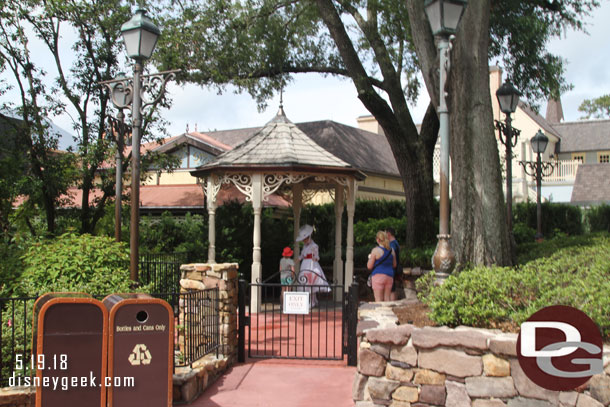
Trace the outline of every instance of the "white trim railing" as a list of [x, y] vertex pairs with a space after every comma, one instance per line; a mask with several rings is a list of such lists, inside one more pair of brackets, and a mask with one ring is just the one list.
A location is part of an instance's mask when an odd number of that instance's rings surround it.
[[554, 162], [555, 167], [552, 174], [543, 178], [543, 182], [567, 182], [575, 180], [576, 174], [580, 161], [576, 160], [559, 160]]

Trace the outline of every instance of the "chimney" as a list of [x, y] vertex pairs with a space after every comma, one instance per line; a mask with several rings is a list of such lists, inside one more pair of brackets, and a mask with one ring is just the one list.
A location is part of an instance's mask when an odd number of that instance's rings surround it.
[[547, 104], [546, 116], [546, 120], [550, 123], [561, 123], [564, 119], [563, 111], [561, 101], [560, 99], [550, 98]]
[[364, 130], [382, 135], [384, 135], [383, 129], [381, 127], [378, 123], [374, 116], [370, 115], [365, 116], [361, 116], [357, 118], [358, 127], [363, 130]]

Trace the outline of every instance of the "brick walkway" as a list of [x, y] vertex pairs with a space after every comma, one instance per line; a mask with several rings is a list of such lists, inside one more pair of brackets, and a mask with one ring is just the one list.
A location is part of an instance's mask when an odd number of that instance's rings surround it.
[[352, 394], [351, 390], [356, 368], [347, 366], [345, 362], [301, 361], [266, 359], [235, 365], [225, 375], [221, 377], [200, 396], [191, 406], [196, 407], [241, 407], [245, 406], [276, 407], [312, 407], [316, 406], [353, 407]]

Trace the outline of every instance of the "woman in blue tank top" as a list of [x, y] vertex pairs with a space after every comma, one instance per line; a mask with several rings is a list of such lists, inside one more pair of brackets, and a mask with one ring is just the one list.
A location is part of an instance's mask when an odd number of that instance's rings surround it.
[[387, 235], [384, 231], [379, 231], [376, 235], [377, 246], [371, 250], [367, 264], [367, 268], [372, 271], [372, 288], [376, 302], [383, 301], [390, 301], [391, 291], [393, 281], [394, 269], [397, 265], [394, 251], [391, 249]]

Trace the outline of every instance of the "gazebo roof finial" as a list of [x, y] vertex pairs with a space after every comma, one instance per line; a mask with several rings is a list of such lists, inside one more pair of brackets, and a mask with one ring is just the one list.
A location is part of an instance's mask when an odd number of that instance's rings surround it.
[[280, 90], [280, 94], [279, 109], [277, 115], [269, 122], [280, 123], [291, 123], [289, 119], [286, 116], [283, 106], [283, 86]]

